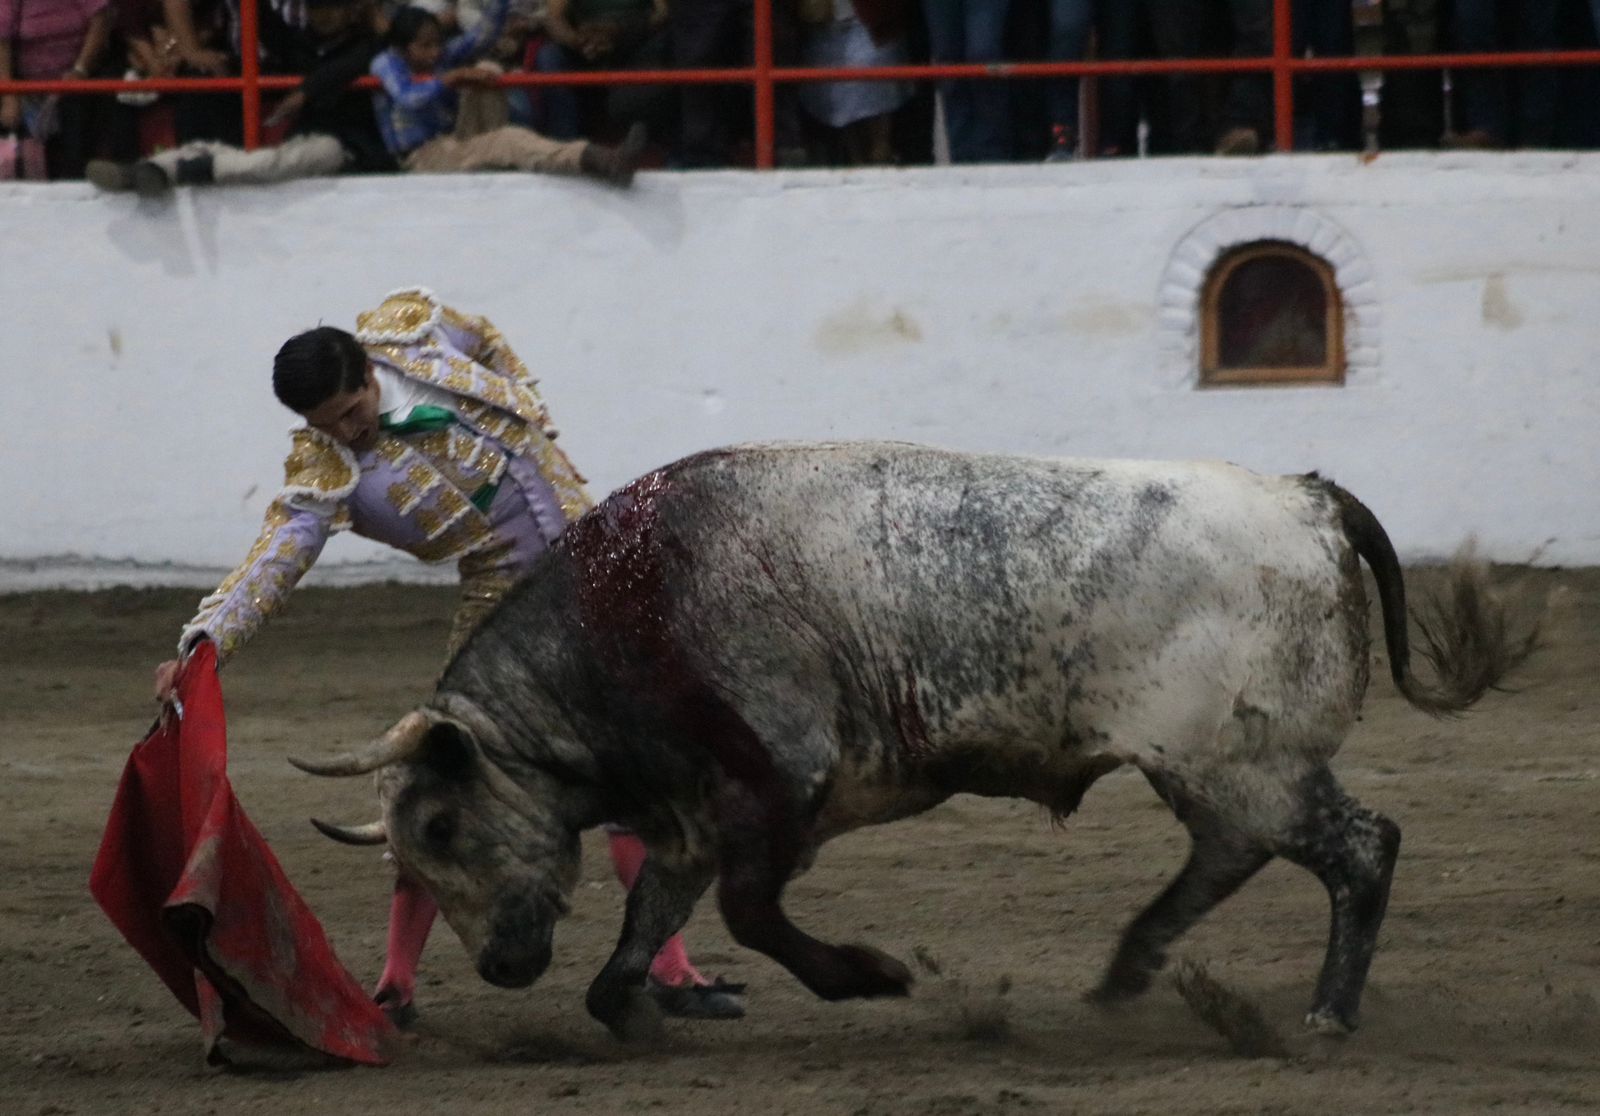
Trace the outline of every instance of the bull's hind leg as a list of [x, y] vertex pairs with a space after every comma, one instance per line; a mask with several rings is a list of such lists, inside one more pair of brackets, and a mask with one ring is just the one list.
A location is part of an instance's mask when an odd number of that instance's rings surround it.
[[1241, 886], [1272, 858], [1268, 849], [1158, 775], [1146, 775], [1192, 834], [1190, 857], [1173, 882], [1132, 921], [1125, 933], [1100, 985], [1088, 995], [1092, 1001], [1108, 1004], [1123, 1001], [1146, 991], [1154, 974], [1165, 964], [1167, 947]]
[[797, 866], [807, 838], [797, 812], [779, 803], [777, 796], [742, 788], [731, 788], [719, 805], [724, 835], [719, 882], [719, 901], [725, 922], [737, 942], [777, 960], [818, 997], [834, 1000], [907, 994], [912, 977], [906, 966], [869, 946], [827, 944], [807, 935], [791, 922], [780, 905], [782, 891]]
[[589, 1012], [623, 1041], [650, 1041], [661, 1032], [660, 1016], [654, 1000], [645, 991], [646, 979], [652, 960], [671, 936], [681, 930], [714, 875], [710, 865], [696, 865], [682, 871], [669, 871], [652, 858], [645, 861], [628, 895], [623, 928], [615, 951], [590, 986], [586, 1001]]
[[1302, 787], [1302, 815], [1275, 852], [1313, 872], [1326, 887], [1331, 901], [1330, 939], [1306, 1025], [1325, 1033], [1344, 1033], [1355, 1029], [1362, 994], [1385, 912], [1401, 836], [1400, 828], [1391, 820], [1360, 805], [1343, 790], [1325, 767], [1308, 777]]

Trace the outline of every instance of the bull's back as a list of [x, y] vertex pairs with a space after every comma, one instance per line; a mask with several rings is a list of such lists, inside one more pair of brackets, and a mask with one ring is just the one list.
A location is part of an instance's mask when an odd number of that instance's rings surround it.
[[752, 717], [841, 726], [868, 766], [909, 768], [973, 754], [1019, 775], [1075, 767], [1094, 754], [1150, 763], [1229, 732], [1237, 709], [1245, 706], [1301, 739], [1360, 698], [1350, 679], [1360, 637], [1329, 617], [1347, 596], [1353, 564], [1319, 488], [1298, 478], [1263, 477], [1221, 464], [1047, 459], [964, 454], [896, 444], [741, 447], [688, 462], [672, 477], [668, 519], [683, 545], [676, 608], [699, 655], [752, 703]]

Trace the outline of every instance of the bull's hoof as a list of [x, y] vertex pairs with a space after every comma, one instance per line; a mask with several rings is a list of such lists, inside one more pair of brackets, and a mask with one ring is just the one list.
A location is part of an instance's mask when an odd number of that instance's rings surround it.
[[596, 997], [591, 993], [588, 1006], [592, 1014], [607, 1027], [617, 1040], [627, 1045], [647, 1047], [661, 1044], [665, 1038], [665, 1029], [660, 1008], [652, 996], [641, 991], [627, 993], [619, 997], [609, 998], [603, 1010], [596, 1010]]
[[1355, 1021], [1347, 1018], [1340, 1013], [1331, 1009], [1314, 1009], [1305, 1016], [1304, 1025], [1309, 1032], [1325, 1037], [1344, 1038], [1352, 1034], [1357, 1027]]
[[898, 960], [872, 947], [863, 945], [845, 945], [837, 947], [838, 960], [851, 970], [851, 975], [837, 995], [826, 997], [832, 999], [908, 996], [913, 979], [910, 970]]
[[1101, 1007], [1114, 1007], [1127, 1003], [1147, 991], [1152, 982], [1151, 972], [1142, 970], [1126, 973], [1108, 974], [1098, 986], [1084, 994], [1085, 1002]]
[[1125, 1003], [1147, 992], [1153, 981], [1154, 974], [1164, 966], [1166, 959], [1163, 952], [1147, 951], [1122, 951], [1114, 958], [1100, 984], [1094, 989], [1084, 995], [1085, 1000], [1098, 1006], [1109, 1007]]

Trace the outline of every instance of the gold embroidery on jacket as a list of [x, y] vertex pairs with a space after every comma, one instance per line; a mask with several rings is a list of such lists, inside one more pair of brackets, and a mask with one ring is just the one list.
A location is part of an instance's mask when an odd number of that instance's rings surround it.
[[357, 478], [357, 472], [330, 440], [307, 429], [293, 431], [291, 451], [285, 462], [285, 485], [306, 488], [318, 493], [334, 494], [350, 487]]

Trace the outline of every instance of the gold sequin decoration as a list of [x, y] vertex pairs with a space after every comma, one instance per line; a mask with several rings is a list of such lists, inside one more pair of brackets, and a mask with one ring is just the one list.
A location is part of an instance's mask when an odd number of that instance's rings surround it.
[[429, 540], [435, 539], [446, 525], [442, 516], [435, 510], [431, 508], [421, 508], [411, 513], [411, 518], [417, 525], [423, 533], [425, 538]]
[[462, 517], [437, 536], [410, 549], [410, 553], [424, 562], [436, 562], [458, 557], [481, 546], [492, 537], [487, 519], [479, 513]]
[[336, 493], [348, 488], [357, 480], [357, 470], [333, 442], [308, 429], [294, 431], [291, 452], [285, 462], [285, 485], [307, 488], [320, 493]]
[[432, 323], [436, 306], [421, 294], [409, 293], [388, 299], [375, 310], [361, 313], [357, 318], [358, 332], [408, 339], [417, 335]]

